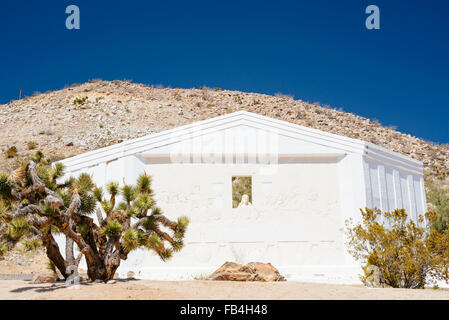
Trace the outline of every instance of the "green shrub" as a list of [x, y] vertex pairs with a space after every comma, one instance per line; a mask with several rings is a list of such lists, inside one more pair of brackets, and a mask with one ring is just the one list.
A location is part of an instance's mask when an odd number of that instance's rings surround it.
[[[396, 288], [424, 288], [427, 282], [431, 283], [437, 280], [449, 281], [449, 230], [441, 233], [430, 227], [437, 216], [434, 212], [427, 212], [424, 218], [421, 214], [416, 222], [408, 218], [404, 209], [397, 209], [391, 212], [382, 212], [376, 208], [372, 210], [367, 208], [361, 211], [362, 215], [362, 222], [352, 227], [352, 220], [347, 221], [348, 251], [353, 257], [363, 263], [362, 269], [364, 273], [361, 277], [362, 282], [368, 285], [374, 282]], [[377, 279], [373, 279], [374, 272], [378, 273]]]

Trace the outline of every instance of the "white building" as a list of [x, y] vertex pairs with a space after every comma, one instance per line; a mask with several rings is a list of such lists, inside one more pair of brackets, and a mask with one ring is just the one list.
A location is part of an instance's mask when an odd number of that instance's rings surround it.
[[[187, 215], [191, 220], [186, 236], [185, 247], [168, 262], [162, 262], [153, 252], [144, 250], [132, 252], [127, 261], [123, 261], [118, 271], [121, 276], [132, 270], [138, 278], [157, 279], [191, 279], [196, 275], [211, 273], [226, 261], [245, 263], [253, 261], [270, 262], [289, 280], [340, 282], [357, 282], [361, 269], [346, 252], [344, 231], [346, 219], [360, 219], [360, 208], [377, 206], [386, 212], [395, 208], [405, 208], [413, 217], [426, 211], [426, 206], [422, 163], [418, 161], [371, 143], [336, 135], [251, 113], [240, 111], [139, 138], [83, 154], [62, 161], [67, 167], [67, 176], [88, 172], [99, 186], [112, 180], [131, 184], [144, 170], [153, 177], [153, 187], [158, 205], [169, 218]], [[252, 187], [252, 206], [232, 208], [232, 179], [240, 176], [251, 177]]]

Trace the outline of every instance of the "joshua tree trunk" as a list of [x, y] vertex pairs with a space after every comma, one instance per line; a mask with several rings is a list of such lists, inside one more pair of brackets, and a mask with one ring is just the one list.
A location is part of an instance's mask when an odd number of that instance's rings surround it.
[[[42, 236], [43, 245], [45, 246], [46, 250], [47, 256], [55, 265], [65, 279], [69, 276], [67, 273], [67, 267], [64, 259], [60, 253], [60, 250], [58, 245], [54, 238], [49, 231]], [[73, 247], [73, 242], [72, 245]]]

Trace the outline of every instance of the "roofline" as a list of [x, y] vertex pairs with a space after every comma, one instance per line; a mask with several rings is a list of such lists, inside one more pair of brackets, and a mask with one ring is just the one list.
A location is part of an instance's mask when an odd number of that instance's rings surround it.
[[[180, 140], [195, 137], [195, 134], [204, 134], [204, 130], [215, 131], [222, 130], [218, 127], [227, 127], [241, 124], [248, 121], [279, 129], [283, 135], [292, 136], [299, 135], [307, 137], [319, 144], [320, 141], [325, 142], [348, 153], [355, 153], [359, 154], [382, 161], [393, 162], [412, 170], [422, 171], [422, 162], [372, 143], [302, 126], [285, 121], [276, 119], [245, 111], [239, 111], [224, 115], [196, 122], [166, 130], [106, 147], [80, 154], [60, 161], [71, 171], [82, 169], [113, 160], [121, 157], [138, 154], [173, 142], [166, 139], [172, 140], [174, 137]], [[76, 169], [70, 170], [71, 167], [76, 167]]]

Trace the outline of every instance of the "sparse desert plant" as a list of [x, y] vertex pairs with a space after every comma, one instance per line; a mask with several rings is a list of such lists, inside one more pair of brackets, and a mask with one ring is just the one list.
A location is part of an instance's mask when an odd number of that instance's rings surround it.
[[200, 273], [202, 274], [193, 275], [193, 279], [198, 281], [201, 280], [208, 280], [208, 279], [210, 275], [204, 273]]
[[24, 240], [22, 244], [25, 250], [28, 251], [34, 251], [41, 247], [42, 246], [42, 242], [41, 239], [37, 238], [31, 238], [33, 239], [28, 239]]
[[241, 104], [243, 103], [242, 97], [241, 99], [240, 95], [236, 95], [236, 97], [235, 95], [233, 99], [236, 103]]
[[73, 104], [78, 105], [84, 105], [88, 99], [88, 98], [86, 95], [85, 97], [79, 98], [74, 99]]
[[[97, 187], [88, 174], [81, 174], [76, 179], [72, 177], [63, 182], [58, 181], [64, 176], [64, 167], [60, 162], [52, 165], [46, 161], [41, 151], [37, 151], [33, 158], [10, 174], [0, 171], [0, 254], [2, 255], [24, 239], [34, 239], [26, 245], [30, 248], [37, 248], [40, 243], [46, 248], [47, 256], [65, 279], [68, 275], [67, 267], [77, 266], [84, 255], [86, 261], [88, 277], [92, 280], [101, 280], [106, 281], [112, 279], [122, 260], [126, 260], [130, 252], [138, 248], [146, 248], [154, 251], [164, 261], [168, 259], [176, 252], [182, 249], [184, 236], [189, 220], [184, 215], [173, 221], [164, 216], [153, 198], [153, 191], [151, 187], [151, 176], [144, 173], [138, 179], [136, 185], [120, 185], [116, 182], [111, 182], [106, 185], [106, 193], [101, 187]], [[66, 239], [66, 258], [61, 255], [59, 247], [53, 236], [57, 233], [64, 235]], [[80, 253], [75, 258], [74, 245], [78, 247]], [[98, 224], [90, 215], [96, 214]]]
[[28, 140], [27, 145], [28, 150], [32, 150], [36, 148], [38, 144], [37, 142], [33, 141], [29, 141]]
[[18, 151], [16, 147], [15, 146], [11, 146], [13, 147], [8, 148], [6, 152], [6, 154], [5, 152], [7, 158], [13, 158], [17, 156], [18, 155]]
[[[362, 222], [354, 226], [351, 220], [347, 221], [348, 251], [353, 257], [363, 263], [362, 269], [364, 273], [360, 279], [366, 284], [378, 283], [396, 288], [424, 288], [426, 284], [433, 283], [437, 280], [449, 281], [449, 230], [441, 233], [430, 227], [437, 216], [434, 212], [427, 212], [425, 216], [419, 215], [417, 221], [409, 219], [404, 209], [399, 209], [389, 212], [383, 212], [377, 208], [373, 209], [361, 210]], [[372, 279], [373, 271], [378, 273], [377, 279]]]

